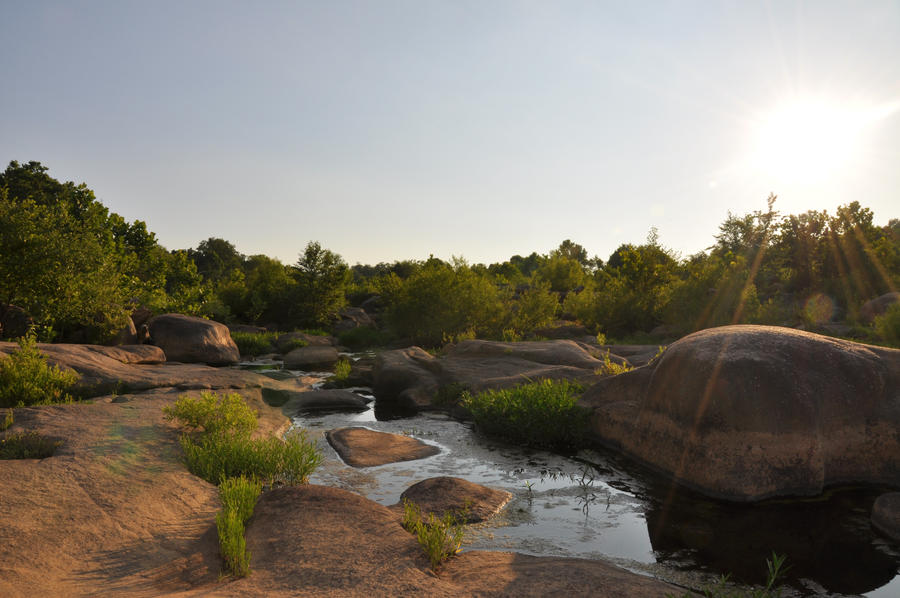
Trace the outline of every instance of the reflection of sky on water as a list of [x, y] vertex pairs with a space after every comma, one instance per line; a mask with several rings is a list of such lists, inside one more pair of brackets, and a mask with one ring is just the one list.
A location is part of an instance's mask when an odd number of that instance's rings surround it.
[[344, 465], [323, 437], [319, 443], [328, 459], [310, 481], [350, 489], [386, 506], [397, 503], [402, 492], [412, 484], [432, 476], [455, 476], [513, 493], [513, 499], [497, 517], [483, 524], [470, 526], [464, 546], [468, 549], [509, 550], [530, 554], [603, 559], [636, 571], [694, 587], [730, 571], [736, 580], [761, 584], [767, 558], [774, 549], [788, 556], [792, 568], [787, 577], [795, 596], [831, 596], [864, 595], [870, 598], [900, 598], [900, 547], [874, 535], [867, 519], [877, 490], [861, 488], [832, 490], [821, 497], [741, 505], [721, 503], [681, 490], [669, 501], [669, 483], [612, 453], [583, 452], [573, 458], [506, 445], [476, 435], [471, 426], [435, 413], [395, 419], [398, 415], [370, 409], [355, 413], [310, 413], [294, 416], [295, 424], [320, 434], [332, 428], [357, 425], [381, 431], [408, 435], [441, 447], [442, 453], [425, 459], [358, 469]]

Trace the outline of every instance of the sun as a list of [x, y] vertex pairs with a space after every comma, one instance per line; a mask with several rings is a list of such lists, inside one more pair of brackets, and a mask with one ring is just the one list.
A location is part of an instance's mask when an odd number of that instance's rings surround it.
[[859, 102], [840, 101], [828, 98], [810, 96], [793, 98], [760, 115], [752, 121], [750, 167], [754, 174], [776, 184], [813, 184], [828, 183], [846, 175], [860, 165], [862, 139], [868, 127], [897, 110], [897, 104], [876, 105]]

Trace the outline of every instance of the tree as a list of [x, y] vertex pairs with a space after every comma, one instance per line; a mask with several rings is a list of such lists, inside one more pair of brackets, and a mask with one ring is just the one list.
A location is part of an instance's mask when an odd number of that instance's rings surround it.
[[346, 305], [345, 290], [350, 280], [351, 274], [347, 265], [339, 255], [324, 248], [317, 242], [309, 242], [292, 270], [292, 275], [296, 283], [295, 300], [292, 306], [291, 320], [298, 326], [324, 326], [336, 319], [341, 308]]
[[232, 243], [220, 238], [211, 237], [199, 243], [197, 249], [189, 249], [188, 254], [197, 265], [197, 269], [204, 278], [216, 283], [228, 278], [233, 272], [241, 269], [244, 258], [236, 249]]

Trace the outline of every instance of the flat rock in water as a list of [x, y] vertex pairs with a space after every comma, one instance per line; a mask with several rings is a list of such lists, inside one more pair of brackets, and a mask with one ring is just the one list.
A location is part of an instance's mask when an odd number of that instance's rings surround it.
[[401, 435], [375, 431], [360, 427], [351, 427], [331, 430], [325, 434], [330, 444], [347, 464], [356, 467], [369, 467], [390, 463], [414, 460], [432, 456], [440, 452], [439, 448], [425, 443], [417, 439]]
[[332, 390], [313, 390], [306, 392], [295, 393], [285, 406], [285, 410], [365, 410], [370, 400], [348, 390], [334, 389]]
[[464, 514], [466, 523], [475, 523], [483, 521], [498, 513], [512, 497], [511, 493], [486, 487], [460, 478], [441, 476], [427, 479], [412, 485], [401, 494], [401, 504], [404, 499], [419, 506], [424, 515], [433, 514], [437, 517], [442, 517], [445, 513]]
[[900, 541], [900, 492], [891, 492], [879, 496], [874, 503], [871, 518], [873, 526], [894, 540]]
[[339, 355], [336, 349], [331, 346], [308, 346], [295, 349], [284, 356], [284, 368], [290, 370], [306, 370], [329, 369], [339, 360]]

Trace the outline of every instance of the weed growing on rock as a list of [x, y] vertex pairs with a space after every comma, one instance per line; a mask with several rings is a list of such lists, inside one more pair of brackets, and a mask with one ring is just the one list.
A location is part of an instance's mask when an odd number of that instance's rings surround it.
[[303, 339], [298, 338], [294, 338], [284, 342], [281, 346], [281, 352], [285, 354], [289, 353], [295, 349], [304, 347], [308, 346], [308, 342]]
[[243, 477], [227, 478], [222, 481], [219, 487], [219, 493], [223, 508], [221, 512], [217, 514], [216, 521], [221, 553], [226, 565], [226, 569], [233, 575], [239, 577], [246, 577], [249, 573], [250, 554], [246, 549], [244, 534], [247, 522], [251, 517], [262, 488], [260, 482]]
[[583, 389], [579, 384], [565, 380], [543, 380], [509, 389], [489, 390], [476, 394], [464, 393], [460, 401], [472, 414], [478, 428], [486, 434], [499, 436], [529, 445], [553, 448], [571, 448], [580, 446], [583, 442], [588, 423], [589, 411], [576, 405], [577, 399]]
[[162, 409], [167, 420], [177, 420], [192, 431], [202, 431], [208, 436], [248, 436], [257, 428], [257, 414], [246, 403], [241, 395], [237, 393], [222, 395], [209, 391], [203, 391], [198, 399], [183, 395], [179, 397], [173, 405]]
[[14, 422], [14, 417], [12, 409], [8, 409], [4, 418], [0, 423], [0, 431], [4, 431], [11, 427]]
[[437, 571], [443, 561], [459, 552], [464, 533], [463, 523], [464, 519], [455, 516], [451, 513], [446, 513], [441, 519], [430, 513], [427, 519], [423, 518], [420, 508], [417, 504], [404, 500], [402, 524], [405, 529], [416, 536], [417, 540], [429, 559], [432, 570]]
[[61, 444], [61, 442], [44, 437], [35, 432], [22, 432], [8, 435], [0, 439], [0, 459], [4, 460], [21, 459], [42, 459], [52, 456]]
[[619, 375], [633, 370], [634, 368], [626, 363], [618, 363], [611, 361], [610, 354], [608, 348], [602, 359], [603, 365], [595, 371], [596, 374], [601, 375]]
[[334, 364], [334, 375], [331, 379], [337, 383], [342, 384], [346, 382], [350, 375], [352, 367], [350, 361], [345, 358], [341, 358]]
[[19, 348], [5, 358], [0, 358], [0, 407], [12, 407], [71, 402], [74, 398], [68, 393], [80, 377], [78, 373], [47, 364], [45, 356], [38, 350], [35, 332], [31, 332], [18, 340]]
[[[782, 590], [774, 586], [790, 567], [785, 567], [786, 556], [777, 554], [773, 551], [771, 559], [767, 559], [767, 581], [764, 587], [747, 589], [733, 587], [729, 583], [729, 575], [723, 575], [714, 586], [708, 586], [702, 589], [702, 595], [706, 598], [780, 598]], [[691, 598], [697, 594], [686, 592], [679, 598]], [[667, 598], [677, 598], [671, 594], [667, 594]]]

